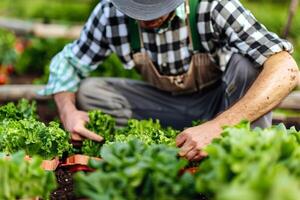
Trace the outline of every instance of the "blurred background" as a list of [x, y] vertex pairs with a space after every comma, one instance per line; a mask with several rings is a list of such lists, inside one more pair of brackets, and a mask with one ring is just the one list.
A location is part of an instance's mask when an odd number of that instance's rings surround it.
[[[100, 0], [32, 0], [28, 1], [20, 0], [0, 0], [0, 17], [3, 22], [18, 30], [18, 36], [0, 26], [0, 64], [2, 67], [2, 72], [6, 67], [10, 74], [23, 75], [23, 78], [11, 77], [0, 77], [0, 84], [29, 82], [38, 83], [46, 83], [48, 75], [48, 66], [52, 57], [63, 48], [65, 44], [72, 41], [80, 30], [81, 25], [87, 20], [89, 15]], [[290, 0], [241, 0], [245, 7], [252, 11], [256, 18], [266, 26], [270, 30], [283, 37], [288, 18]], [[122, 70], [121, 64], [115, 55], [107, 59], [97, 73], [104, 76], [123, 76], [127, 77], [138, 78], [133, 72], [127, 72]], [[294, 56], [299, 64], [300, 62], [300, 8], [293, 18], [292, 24], [287, 37], [294, 44], [295, 48]], [[69, 28], [78, 25], [77, 29], [73, 31], [75, 36], [71, 36], [63, 33], [58, 35], [52, 34], [47, 35], [49, 27], [40, 27], [39, 30], [28, 30], [36, 28], [32, 22], [47, 24], [58, 24]], [[56, 29], [52, 27], [52, 32], [61, 33], [61, 26]], [[10, 19], [15, 19], [24, 20], [23, 24], [19, 21], [10, 21]], [[112, 64], [117, 67], [111, 67]]]
[[[82, 26], [99, 0], [0, 0], [0, 85], [21, 84], [46, 84], [49, 72], [49, 64], [52, 57], [62, 49], [64, 45], [72, 41], [79, 33]], [[287, 39], [293, 43], [295, 48], [294, 57], [300, 66], [300, 11], [299, 4], [291, 10], [295, 13], [288, 24], [290, 5], [293, 0], [241, 0], [245, 7], [251, 11], [258, 20], [262, 23], [270, 30]], [[125, 77], [139, 79], [139, 75], [133, 70], [128, 71], [123, 69], [121, 63], [116, 55], [110, 55], [92, 75]], [[290, 108], [288, 109], [277, 109], [275, 113], [279, 118], [288, 117], [299, 120], [300, 116], [299, 110]]]

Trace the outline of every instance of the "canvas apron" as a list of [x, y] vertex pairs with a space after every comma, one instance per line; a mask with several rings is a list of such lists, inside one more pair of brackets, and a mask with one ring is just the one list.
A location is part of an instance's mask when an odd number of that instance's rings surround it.
[[221, 79], [222, 72], [217, 66], [210, 58], [208, 54], [204, 53], [196, 53], [192, 56], [188, 71], [183, 74], [173, 76], [161, 75], [149, 57], [146, 52], [138, 52], [133, 55], [133, 57], [137, 71], [140, 73], [144, 80], [148, 82], [155, 87], [161, 90], [167, 91], [176, 94], [191, 93], [203, 90], [203, 89], [213, 85], [219, 80]]

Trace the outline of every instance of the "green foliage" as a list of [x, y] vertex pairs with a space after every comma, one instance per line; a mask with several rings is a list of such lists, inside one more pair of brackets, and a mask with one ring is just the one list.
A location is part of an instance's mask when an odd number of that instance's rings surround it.
[[9, 103], [1, 107], [0, 108], [0, 152], [4, 152], [10, 154], [14, 153], [21, 150], [25, 151], [27, 155], [31, 156], [38, 155], [46, 159], [51, 159], [57, 156], [61, 157], [64, 152], [68, 152], [72, 147], [69, 143], [70, 138], [69, 134], [60, 128], [58, 123], [52, 121], [47, 127], [44, 123], [37, 121], [36, 106], [36, 102], [30, 103], [28, 100], [22, 99], [17, 104]]
[[91, 73], [91, 76], [113, 77], [119, 77], [133, 79], [137, 80], [141, 80], [142, 79], [140, 75], [135, 69], [128, 70], [124, 69], [123, 63], [122, 63], [117, 55], [113, 53], [103, 61], [103, 63], [99, 65], [99, 67], [95, 71]]
[[28, 199], [36, 197], [40, 197], [44, 199], [50, 199], [50, 193], [56, 188], [56, 184], [55, 177], [53, 172], [46, 171], [41, 168], [42, 159], [38, 157], [33, 157], [31, 161], [24, 161], [25, 152], [19, 152], [13, 155], [8, 160], [4, 155], [0, 155], [0, 167], [1, 171], [0, 176], [0, 199], [5, 200]]
[[[86, 126], [86, 128], [100, 135], [104, 138], [105, 141], [113, 141], [114, 137], [115, 127], [115, 119], [114, 119], [109, 115], [105, 114], [99, 110], [89, 111], [89, 117], [90, 121], [89, 122]], [[83, 142], [81, 150], [83, 154], [91, 156], [99, 156], [100, 151], [103, 144], [103, 143], [94, 142], [94, 141], [86, 139]]]
[[34, 38], [30, 40], [30, 44], [20, 56], [16, 64], [15, 69], [18, 74], [28, 73], [41, 74], [45, 72], [47, 72], [48, 71], [43, 68], [48, 67], [51, 60], [58, 52], [62, 50], [65, 45], [71, 41], [64, 39], [44, 39]]
[[27, 155], [31, 156], [38, 155], [46, 159], [51, 159], [57, 156], [61, 157], [64, 152], [68, 152], [71, 148], [71, 144], [69, 142], [69, 134], [60, 128], [58, 123], [52, 122], [47, 127], [44, 123], [31, 119], [25, 119], [21, 120], [13, 120], [3, 121], [0, 125], [0, 151], [10, 154], [14, 153], [21, 150], [25, 151]]
[[287, 109], [278, 108], [274, 110], [272, 114], [273, 114], [273, 117], [277, 116], [278, 117], [283, 117], [283, 118], [287, 117], [296, 118], [300, 118], [300, 111], [297, 110]]
[[[158, 120], [154, 121], [152, 119], [146, 120], [142, 120], [130, 119], [125, 127], [117, 129], [115, 129], [115, 119], [108, 115], [98, 110], [94, 110], [89, 112], [89, 116], [90, 120], [86, 127], [90, 130], [104, 137], [105, 142], [109, 143], [116, 142], [124, 142], [129, 141], [134, 139], [138, 139], [148, 145], [153, 144], [165, 144], [171, 146], [175, 146], [175, 139], [178, 131], [171, 128], [170, 127], [166, 128], [162, 128]], [[91, 140], [85, 139], [82, 145], [81, 152], [86, 155], [99, 157], [100, 150], [104, 143], [98, 143]]]
[[223, 133], [222, 138], [214, 140], [212, 144], [208, 145], [205, 149], [209, 156], [199, 167], [200, 171], [197, 175], [197, 191], [205, 193], [213, 199], [222, 200], [254, 199], [258, 200], [269, 199], [285, 199], [294, 200], [299, 199], [300, 191], [300, 133], [293, 129], [288, 130], [282, 125], [262, 130], [258, 129], [250, 130], [250, 123], [243, 123], [235, 127], [225, 129]]
[[0, 121], [7, 120], [12, 120], [31, 119], [37, 119], [38, 117], [36, 113], [37, 109], [36, 106], [36, 102], [34, 101], [30, 103], [29, 101], [25, 99], [21, 99], [17, 104], [15, 104], [11, 102], [5, 105], [0, 107]]
[[178, 131], [171, 128], [170, 127], [166, 128], [161, 127], [159, 120], [157, 120], [153, 121], [152, 119], [146, 120], [142, 120], [130, 119], [127, 124], [127, 126], [118, 130], [115, 137], [115, 141], [118, 142], [122, 142], [129, 141], [133, 139], [138, 139], [145, 143], [146, 144], [150, 145], [151, 144], [165, 144], [171, 146], [175, 146], [175, 139], [177, 135], [179, 132]]
[[15, 37], [13, 33], [0, 29], [0, 66], [3, 65], [15, 64], [17, 57], [16, 51], [14, 50], [14, 46], [16, 38]]
[[178, 149], [162, 145], [147, 145], [137, 140], [133, 140], [125, 143], [119, 142], [112, 144], [107, 144], [102, 148], [101, 153], [102, 161], [95, 161], [90, 165], [97, 170], [93, 173], [87, 175], [83, 173], [78, 173], [75, 177], [77, 191], [79, 195], [86, 197], [92, 200], [96, 200], [100, 199], [107, 200], [111, 199], [122, 200], [177, 200], [192, 199], [194, 195], [194, 179], [188, 172], [179, 177], [179, 171], [187, 165], [187, 161], [177, 158]]
[[88, 17], [95, 4], [96, 1], [99, 2], [99, 0], [53, 0], [49, 1], [43, 0], [31, 0], [30, 4], [22, 0], [13, 0], [15, 1], [7, 0], [0, 0], [0, 12], [6, 16], [17, 18], [26, 19], [39, 19], [45, 22], [58, 21], [67, 23], [74, 22], [84, 22]]
[[40, 85], [47, 84], [49, 78], [50, 72], [50, 63], [48, 64], [44, 67], [42, 76], [37, 78], [33, 80], [33, 84], [36, 85]]

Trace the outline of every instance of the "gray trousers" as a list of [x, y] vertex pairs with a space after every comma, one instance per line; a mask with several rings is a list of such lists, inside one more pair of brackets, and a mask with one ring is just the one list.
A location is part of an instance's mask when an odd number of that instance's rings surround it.
[[[104, 112], [111, 115], [116, 118], [117, 123], [120, 127], [127, 122], [129, 118], [142, 119], [159, 119], [164, 126], [171, 126], [178, 129], [191, 126], [192, 120], [208, 120], [212, 119], [218, 114], [227, 109], [243, 96], [259, 74], [260, 70], [254, 67], [252, 63], [246, 58], [238, 54], [234, 54], [229, 62], [226, 70], [223, 75], [222, 80], [212, 88], [197, 93], [178, 95], [173, 95], [172, 93], [159, 90], [145, 82], [118, 78], [88, 78], [82, 81], [81, 85], [77, 94], [77, 102], [79, 109], [85, 110], [100, 109]], [[267, 113], [251, 125], [264, 128], [270, 126], [272, 122], [271, 113]]]

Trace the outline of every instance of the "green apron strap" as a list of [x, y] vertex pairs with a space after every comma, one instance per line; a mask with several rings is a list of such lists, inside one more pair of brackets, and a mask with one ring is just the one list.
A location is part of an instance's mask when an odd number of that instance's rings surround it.
[[189, 23], [191, 34], [194, 51], [196, 51], [200, 52], [205, 53], [206, 51], [202, 45], [200, 38], [199, 31], [198, 33], [197, 23], [198, 7], [201, 0], [188, 0], [189, 4], [190, 11], [189, 16]]
[[139, 52], [141, 48], [141, 46], [140, 41], [141, 43], [140, 36], [138, 23], [135, 19], [129, 18], [128, 17], [129, 21], [128, 32], [130, 41], [130, 45], [133, 52]]

